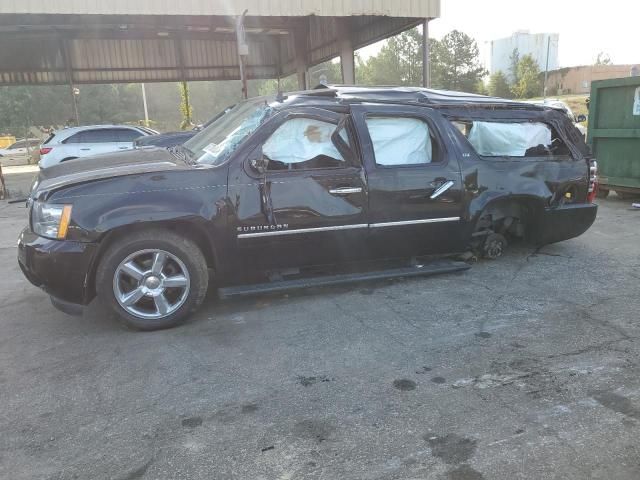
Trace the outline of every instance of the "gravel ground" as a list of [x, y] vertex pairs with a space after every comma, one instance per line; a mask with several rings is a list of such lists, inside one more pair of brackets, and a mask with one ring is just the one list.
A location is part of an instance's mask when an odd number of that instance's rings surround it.
[[211, 299], [189, 323], [177, 329], [151, 333], [132, 333], [93, 303], [82, 317], [69, 317], [55, 310], [44, 293], [28, 284], [17, 268], [15, 240], [26, 219], [24, 207], [0, 202], [0, 328], [0, 478], [15, 479], [441, 479], [464, 480], [495, 479], [640, 479], [640, 368], [639, 363], [640, 259], [640, 213], [614, 197], [602, 202], [596, 226], [580, 238], [535, 250], [526, 246], [514, 247], [501, 261], [477, 263], [469, 272], [426, 278], [311, 290], [296, 294], [256, 297], [219, 303]]

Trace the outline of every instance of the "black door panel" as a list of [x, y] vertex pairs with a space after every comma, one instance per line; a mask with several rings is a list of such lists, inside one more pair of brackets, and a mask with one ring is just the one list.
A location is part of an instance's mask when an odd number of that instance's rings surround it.
[[[365, 193], [365, 185], [358, 170], [352, 169], [346, 169], [349, 171], [338, 174], [321, 172], [303, 174], [290, 179], [285, 175], [270, 175], [267, 183], [270, 189], [271, 199], [276, 223], [287, 223], [296, 228], [321, 227], [327, 227], [343, 222], [347, 224], [354, 220], [362, 219], [365, 212], [366, 198]], [[346, 192], [341, 195], [340, 190]]]
[[[379, 256], [400, 256], [446, 252], [463, 248], [460, 242], [462, 199], [463, 190], [459, 166], [454, 153], [444, 140], [449, 137], [442, 132], [443, 126], [437, 122], [442, 119], [430, 109], [422, 107], [354, 106], [351, 112], [358, 134], [367, 171], [369, 194], [369, 211], [368, 220], [371, 226], [371, 242]], [[367, 117], [416, 118], [426, 121], [432, 134], [433, 164], [382, 166], [376, 164], [374, 146], [366, 122]]]
[[[238, 161], [230, 170], [229, 196], [237, 202], [234, 208], [236, 219], [235, 240], [242, 257], [250, 268], [270, 269], [305, 266], [314, 264], [338, 262], [358, 256], [367, 234], [367, 189], [365, 175], [359, 159], [350, 158], [342, 168], [298, 168], [310, 165], [320, 165], [329, 163], [312, 162], [288, 168], [278, 164], [277, 169], [261, 175], [251, 169], [251, 156], [262, 155], [261, 142], [241, 165]], [[285, 122], [293, 118], [307, 117], [337, 125], [344, 116], [334, 112], [308, 108], [286, 112], [277, 116], [264, 126], [264, 142]]]

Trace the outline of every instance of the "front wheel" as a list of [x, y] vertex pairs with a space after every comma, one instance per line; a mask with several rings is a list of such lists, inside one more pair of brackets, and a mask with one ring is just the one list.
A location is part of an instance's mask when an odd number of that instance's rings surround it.
[[205, 297], [208, 285], [208, 272], [205, 258], [196, 244], [189, 240], [169, 231], [151, 230], [132, 234], [119, 240], [108, 249], [99, 265], [96, 281], [97, 293], [99, 298], [120, 316], [125, 324], [136, 329], [145, 330], [153, 330], [172, 327], [183, 321], [200, 306]]

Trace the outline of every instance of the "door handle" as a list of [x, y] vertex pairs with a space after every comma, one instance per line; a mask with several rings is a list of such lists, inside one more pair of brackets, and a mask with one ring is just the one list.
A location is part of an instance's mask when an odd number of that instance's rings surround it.
[[130, 147], [122, 146], [124, 147], [119, 147], [119, 149], [124, 150], [130, 149], [128, 148]]
[[84, 151], [89, 151], [92, 149], [88, 148], [82, 148], [79, 150]]
[[333, 194], [342, 195], [352, 194], [357, 193], [361, 193], [363, 188], [359, 187], [342, 187], [340, 188], [331, 189], [330, 188], [329, 193]]
[[431, 194], [430, 199], [435, 199], [437, 198], [451, 188], [455, 183], [454, 181], [450, 180], [443, 182], [439, 187], [437, 187], [435, 191]]

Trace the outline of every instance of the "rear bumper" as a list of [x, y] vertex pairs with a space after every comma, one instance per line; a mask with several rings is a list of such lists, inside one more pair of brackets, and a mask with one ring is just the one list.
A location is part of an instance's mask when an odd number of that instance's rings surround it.
[[53, 297], [54, 306], [65, 304], [71, 309], [71, 304], [86, 305], [92, 299], [88, 286], [88, 275], [98, 247], [94, 244], [69, 241], [50, 240], [36, 235], [29, 228], [25, 228], [20, 235], [18, 242], [18, 263], [25, 276], [32, 284], [41, 288]]
[[539, 219], [537, 227], [534, 232], [534, 239], [537, 244], [546, 244], [558, 242], [579, 236], [588, 230], [594, 222], [596, 217], [598, 208], [596, 204], [576, 204], [572, 205], [566, 205], [559, 207], [546, 209]]

